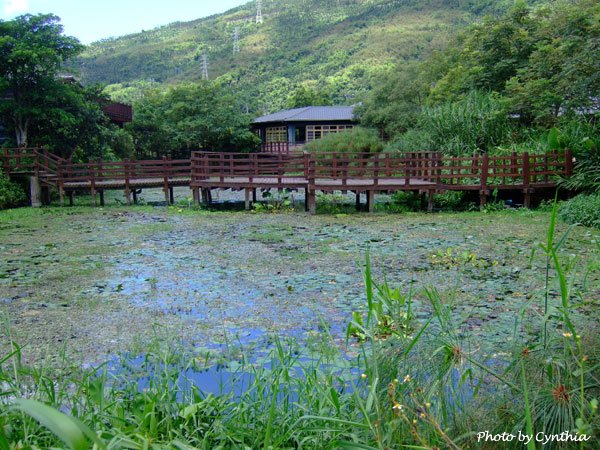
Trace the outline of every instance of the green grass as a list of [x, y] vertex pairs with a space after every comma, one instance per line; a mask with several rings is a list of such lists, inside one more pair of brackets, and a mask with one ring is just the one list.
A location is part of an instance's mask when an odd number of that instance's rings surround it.
[[[396, 288], [376, 273], [369, 257], [363, 265], [365, 310], [354, 315], [347, 344], [357, 349], [357, 358], [345, 359], [335, 350], [339, 343], [325, 331], [312, 337], [307, 347], [292, 339], [273, 338], [269, 352], [255, 358], [242, 349], [231, 348], [222, 355], [192, 348], [166, 328], [154, 328], [152, 340], [136, 342], [142, 359], [131, 362], [121, 357], [122, 369], [108, 372], [103, 365], [87, 370], [65, 356], [56, 363], [27, 364], [10, 325], [3, 329], [12, 345], [0, 360], [0, 379], [4, 394], [0, 399], [0, 448], [89, 448], [94, 441], [96, 448], [393, 448], [496, 448], [490, 443], [478, 442], [476, 433], [487, 429], [492, 433], [558, 434], [564, 431], [583, 433], [591, 437], [588, 443], [550, 444], [544, 448], [590, 448], [599, 437], [600, 421], [597, 412], [599, 358], [598, 313], [584, 307], [596, 290], [581, 284], [581, 273], [597, 271], [598, 247], [580, 247], [578, 263], [561, 250], [570, 243], [569, 231], [556, 222], [556, 211], [551, 215], [546, 238], [538, 234], [529, 245], [541, 249], [530, 258], [538, 271], [549, 270], [548, 285], [533, 288], [514, 317], [511, 337], [494, 341], [494, 327], [480, 335], [466, 327], [465, 315], [455, 313], [468, 293], [463, 289], [414, 289], [408, 286]], [[252, 377], [239, 397], [225, 389], [219, 396], [200, 391], [187, 377], [220, 360], [235, 378]], [[470, 274], [474, 259], [451, 250], [447, 271]], [[419, 318], [414, 302], [425, 297], [430, 314]], [[485, 223], [481, 212], [457, 216], [464, 222]], [[497, 266], [476, 267], [493, 278]], [[506, 216], [513, 224], [522, 218], [502, 212], [496, 219]], [[551, 292], [550, 301], [544, 310], [544, 292]], [[513, 442], [505, 448], [522, 448], [522, 444]], [[139, 390], [139, 379], [146, 379], [145, 389]], [[348, 218], [328, 219], [340, 223], [348, 222]], [[540, 443], [530, 443], [528, 448], [538, 448]], [[235, 360], [228, 360], [226, 354], [235, 355]]]

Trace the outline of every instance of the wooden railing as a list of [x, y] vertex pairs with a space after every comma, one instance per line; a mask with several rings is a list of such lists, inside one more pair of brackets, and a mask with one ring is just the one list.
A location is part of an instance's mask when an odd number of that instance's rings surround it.
[[98, 161], [86, 163], [74, 163], [39, 148], [3, 149], [0, 153], [0, 163], [4, 172], [10, 174], [30, 174], [36, 176], [40, 182], [57, 188], [63, 201], [66, 190], [89, 188], [94, 196], [96, 191], [124, 188], [127, 198], [136, 187], [164, 187], [166, 201], [172, 201], [174, 185], [186, 185], [191, 187], [197, 197], [197, 188], [280, 188], [284, 187], [305, 188], [310, 196], [317, 190], [329, 191], [334, 190], [364, 192], [410, 190], [434, 192], [446, 190], [478, 190], [483, 204], [492, 189], [522, 189], [526, 197], [536, 189], [554, 187], [559, 176], [570, 176], [573, 171], [573, 160], [570, 151], [531, 155], [527, 153], [496, 156], [477, 154], [467, 157], [448, 157], [436, 152], [386, 153], [255, 153], [193, 152], [191, 159], [129, 160], [114, 162]]
[[5, 148], [0, 151], [0, 159], [1, 163], [0, 166], [5, 174], [8, 174], [18, 172], [33, 172], [35, 168], [36, 154], [42, 149], [38, 148]]
[[205, 181], [209, 179], [214, 179], [220, 183], [231, 183], [234, 178], [245, 178], [250, 183], [262, 181], [266, 178], [277, 180], [280, 185], [285, 180], [301, 178], [305, 181], [309, 175], [309, 165], [310, 155], [306, 154], [292, 155], [261, 153], [220, 153], [194, 152], [191, 159], [192, 177], [192, 183]]
[[0, 154], [0, 166], [5, 174], [29, 174], [34, 175], [39, 178], [42, 183], [55, 186], [59, 175], [60, 167], [68, 161], [49, 152], [45, 149], [34, 147], [36, 148], [4, 148]]
[[572, 174], [572, 155], [567, 151], [562, 153], [554, 152], [542, 155], [516, 154], [501, 156], [475, 155], [468, 157], [447, 157], [435, 152], [361, 154], [357, 153], [319, 153], [292, 155], [221, 153], [210, 153], [194, 152], [192, 158], [192, 181], [205, 181], [216, 177], [221, 184], [236, 177], [248, 177], [252, 178], [276, 176], [281, 179], [303, 177], [310, 183], [318, 184], [330, 180], [346, 185], [353, 181], [370, 181], [372, 186], [396, 185], [400, 182], [408, 186], [412, 183], [434, 185], [439, 189], [472, 189], [507, 188], [515, 186], [523, 186], [553, 184], [557, 176]]

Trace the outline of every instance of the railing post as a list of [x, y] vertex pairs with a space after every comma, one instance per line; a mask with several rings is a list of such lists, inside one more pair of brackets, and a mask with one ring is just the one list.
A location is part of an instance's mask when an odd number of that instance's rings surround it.
[[10, 158], [9, 149], [5, 147], [4, 151], [3, 170], [4, 174], [8, 176], [9, 172], [10, 172]]
[[567, 178], [568, 177], [572, 176], [573, 172], [573, 158], [572, 153], [570, 149], [566, 149], [564, 155], [565, 159], [564, 170], [564, 174]]
[[63, 176], [64, 171], [63, 167], [64, 163], [63, 161], [59, 161], [57, 164], [57, 181], [60, 199], [60, 203], [64, 208], [65, 204], [65, 199], [64, 178], [64, 174]]
[[316, 214], [316, 198], [315, 185], [316, 181], [315, 166], [315, 162], [314, 155], [309, 154], [308, 169], [308, 180], [307, 187], [305, 191], [307, 207], [309, 214]]
[[405, 180], [405, 186], [410, 186], [410, 169], [409, 160], [410, 154], [405, 152], [404, 156], [404, 160]]
[[531, 180], [530, 167], [530, 160], [528, 152], [524, 152], [522, 157], [523, 159], [523, 183], [524, 201], [524, 205], [526, 208], [530, 208], [531, 199], [530, 184]]
[[[101, 181], [104, 179], [102, 158], [98, 158], [98, 177]], [[103, 207], [105, 206], [104, 189], [99, 189], [100, 199], [100, 206]]]
[[442, 183], [442, 178], [441, 180], [442, 174], [442, 165], [443, 167], [442, 154], [439, 152], [435, 152], [436, 158], [436, 188], [439, 188]]
[[282, 176], [284, 175], [283, 158], [281, 153], [280, 152], [277, 156], [277, 170], [278, 182], [281, 186], [282, 182]]
[[225, 161], [224, 154], [221, 152], [219, 155], [219, 162], [220, 166], [219, 170], [220, 180], [221, 183], [224, 182], [225, 165]]
[[130, 178], [130, 160], [131, 159], [127, 158], [123, 160], [124, 170], [125, 194], [126, 200], [128, 205], [131, 205], [131, 199]]
[[165, 202], [168, 206], [169, 204], [169, 179], [168, 168], [167, 157], [163, 155], [162, 161], [163, 183], [163, 192], [165, 195]]
[[387, 178], [391, 177], [391, 171], [390, 154], [391, 153], [387, 152], [385, 154], [385, 165], [386, 170], [385, 172]]
[[487, 152], [482, 155], [482, 160], [480, 178], [480, 206], [481, 208], [485, 207], [486, 202], [488, 193], [487, 187], [487, 183], [489, 167], [489, 156]]
[[373, 172], [374, 184], [376, 187], [379, 183], [379, 153], [375, 153], [374, 156], [374, 161], [373, 163], [374, 167]]
[[88, 163], [88, 169], [90, 173], [90, 187], [93, 200], [94, 204], [94, 206], [97, 206], [96, 183], [95, 185], [95, 165], [93, 161], [92, 161]]

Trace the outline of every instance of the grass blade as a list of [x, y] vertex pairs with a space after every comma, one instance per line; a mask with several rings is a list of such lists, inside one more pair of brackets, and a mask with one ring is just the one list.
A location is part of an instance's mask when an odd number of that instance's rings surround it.
[[43, 403], [34, 400], [26, 399], [16, 399], [12, 408], [28, 415], [36, 420], [43, 426], [47, 428], [68, 446], [73, 450], [88, 450], [90, 446], [87, 438], [90, 438], [101, 449], [107, 448], [101, 440], [85, 425], [76, 419], [65, 414]]

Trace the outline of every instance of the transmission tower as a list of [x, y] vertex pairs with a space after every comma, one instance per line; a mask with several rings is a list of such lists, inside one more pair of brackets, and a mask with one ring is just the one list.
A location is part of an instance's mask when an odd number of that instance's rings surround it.
[[240, 46], [239, 41], [240, 35], [240, 31], [239, 27], [235, 27], [233, 37], [233, 53], [239, 53], [240, 51]]
[[263, 23], [262, 10], [262, 0], [256, 0], [256, 7], [257, 11], [256, 16], [256, 24], [261, 24]]
[[203, 54], [202, 57], [202, 77], [204, 80], [208, 80], [209, 79], [208, 74], [208, 58], [206, 54]]

